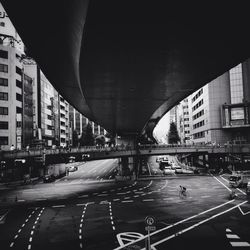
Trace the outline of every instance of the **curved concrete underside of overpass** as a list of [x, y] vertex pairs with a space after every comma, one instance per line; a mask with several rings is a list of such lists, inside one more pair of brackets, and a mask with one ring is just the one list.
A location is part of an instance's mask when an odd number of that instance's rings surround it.
[[249, 24], [248, 15], [248, 8], [241, 3], [228, 4], [223, 6], [214, 5], [209, 1], [203, 1], [198, 5], [188, 1], [184, 4], [179, 2], [175, 4], [170, 1], [110, 1], [82, 0], [60, 1], [18, 1], [2, 0], [3, 5], [27, 47], [27, 54], [36, 60], [47, 77], [64, 98], [87, 117], [95, 121], [111, 132], [116, 132], [121, 135], [140, 133], [150, 119], [152, 129], [159, 118], [185, 97], [239, 63], [250, 57], [250, 41], [248, 31]]

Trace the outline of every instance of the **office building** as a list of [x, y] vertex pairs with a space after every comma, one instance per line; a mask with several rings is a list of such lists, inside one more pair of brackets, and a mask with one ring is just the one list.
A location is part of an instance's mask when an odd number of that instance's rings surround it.
[[190, 100], [189, 98], [185, 98], [183, 101], [182, 100], [178, 106], [176, 106], [176, 122], [177, 128], [181, 143], [185, 143], [189, 144], [191, 142], [190, 133], [190, 110], [191, 105]]
[[192, 141], [195, 143], [200, 143], [204, 144], [209, 143], [215, 144], [234, 143], [245, 143], [250, 141], [250, 131], [249, 112], [250, 94], [249, 90], [250, 78], [249, 80], [250, 66], [249, 59], [233, 68], [195, 92], [190, 97], [192, 105], [191, 126], [191, 131]]

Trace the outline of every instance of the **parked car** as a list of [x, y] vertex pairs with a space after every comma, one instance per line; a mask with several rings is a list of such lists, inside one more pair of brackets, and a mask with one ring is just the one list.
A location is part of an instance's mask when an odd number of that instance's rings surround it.
[[55, 180], [55, 176], [53, 175], [48, 175], [50, 174], [46, 175], [43, 177], [43, 182], [45, 183], [54, 182]]
[[175, 173], [183, 173], [183, 171], [182, 167], [181, 167], [177, 165], [175, 168]]
[[173, 174], [175, 173], [175, 169], [174, 171], [169, 165], [169, 167], [165, 167], [163, 171], [163, 173], [164, 175]]
[[69, 159], [69, 163], [75, 162], [75, 157], [74, 156], [70, 156]]
[[72, 166], [68, 167], [68, 169], [69, 172], [74, 172], [78, 170], [78, 167], [76, 166]]

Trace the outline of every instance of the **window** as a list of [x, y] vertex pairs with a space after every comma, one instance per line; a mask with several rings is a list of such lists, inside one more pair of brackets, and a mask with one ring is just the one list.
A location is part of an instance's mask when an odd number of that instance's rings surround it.
[[6, 129], [8, 129], [8, 122], [2, 121], [0, 121], [0, 128], [1, 130]]
[[4, 136], [0, 136], [0, 145], [8, 145], [8, 137]]
[[22, 101], [22, 95], [17, 93], [16, 94], [16, 100], [20, 101], [21, 103]]
[[47, 115], [47, 119], [50, 120], [52, 120], [52, 116], [51, 115]]
[[0, 26], [3, 27], [5, 27], [5, 23], [4, 22], [0, 22]]
[[20, 121], [16, 121], [16, 127], [22, 127], [22, 122]]
[[0, 58], [8, 59], [8, 51], [2, 50], [0, 50]]
[[0, 72], [3, 72], [8, 73], [8, 65], [2, 64], [0, 64]]
[[20, 75], [22, 75], [22, 71], [21, 68], [20, 68], [16, 66], [16, 73]]
[[4, 100], [7, 101], [8, 99], [8, 93], [4, 92], [0, 92], [0, 100]]
[[4, 78], [0, 78], [0, 86], [8, 86], [8, 79]]
[[0, 115], [8, 115], [8, 107], [0, 107]]
[[16, 107], [16, 113], [22, 113], [22, 108], [18, 107]]
[[22, 89], [22, 82], [18, 80], [16, 80], [16, 86]]

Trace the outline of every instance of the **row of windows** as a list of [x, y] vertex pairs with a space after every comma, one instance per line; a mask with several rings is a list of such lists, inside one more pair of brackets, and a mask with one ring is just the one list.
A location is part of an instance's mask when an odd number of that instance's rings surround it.
[[189, 115], [189, 112], [183, 112], [183, 115]]
[[4, 64], [0, 64], [0, 72], [8, 73], [8, 65]]
[[193, 102], [203, 93], [203, 89], [200, 89], [196, 95], [192, 98], [192, 102]]
[[189, 124], [184, 124], [184, 127], [189, 127]]
[[8, 137], [4, 136], [0, 136], [0, 145], [8, 145]]
[[203, 99], [201, 99], [193, 108], [192, 106], [192, 111], [194, 111], [198, 108], [203, 104]]
[[4, 78], [0, 78], [0, 86], [8, 86], [8, 79]]
[[205, 131], [201, 131], [203, 132], [200, 132], [193, 134], [193, 138], [195, 139], [204, 138], [205, 136]]
[[202, 110], [197, 113], [198, 114], [193, 115], [193, 120], [197, 119], [198, 118], [203, 115], [204, 115], [204, 110]]
[[4, 92], [0, 92], [0, 100], [2, 100], [7, 101], [8, 99], [8, 93]]
[[189, 118], [184, 118], [184, 121], [189, 121]]
[[[8, 107], [0, 107], [0, 115], [8, 115]], [[16, 107], [16, 113], [22, 113], [22, 108], [18, 107]]]
[[20, 101], [21, 103], [22, 101], [22, 95], [17, 93], [16, 94], [16, 100]]
[[7, 59], [8, 59], [8, 51], [2, 50], [0, 50], [0, 58]]
[[187, 130], [183, 132], [186, 134], [189, 134], [190, 132], [191, 131]]
[[8, 107], [0, 107], [0, 115], [8, 115]]
[[193, 125], [193, 129], [195, 129], [205, 125], [205, 124], [204, 120], [201, 121]]
[[22, 82], [18, 80], [16, 80], [16, 86], [22, 89]]
[[0, 128], [1, 130], [6, 129], [8, 129], [8, 122], [6, 121], [0, 121]]

